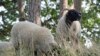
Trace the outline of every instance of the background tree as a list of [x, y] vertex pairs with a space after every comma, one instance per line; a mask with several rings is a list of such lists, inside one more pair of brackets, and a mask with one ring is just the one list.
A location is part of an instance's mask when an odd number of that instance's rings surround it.
[[62, 16], [64, 12], [64, 9], [68, 9], [69, 5], [68, 7], [68, 0], [60, 0], [60, 16]]
[[78, 11], [80, 12], [81, 10], [81, 0], [73, 0], [74, 4], [74, 8]]
[[29, 0], [28, 3], [29, 4], [28, 9], [28, 16], [29, 16], [28, 20], [35, 23], [39, 25], [41, 25], [40, 12], [40, 8], [41, 0]]
[[19, 21], [24, 21], [26, 19], [25, 14], [25, 9], [24, 11], [25, 7], [25, 1], [23, 0], [17, 0], [17, 6], [19, 13], [19, 17], [20, 17]]

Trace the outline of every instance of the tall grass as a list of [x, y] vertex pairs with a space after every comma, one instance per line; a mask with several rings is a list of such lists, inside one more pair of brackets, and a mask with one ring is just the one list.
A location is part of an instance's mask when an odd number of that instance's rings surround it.
[[100, 45], [93, 42], [92, 41], [93, 45], [93, 46], [89, 48], [87, 48], [81, 43], [80, 42], [77, 49], [74, 49], [76, 48], [69, 46], [71, 47], [65, 46], [67, 47], [61, 47], [55, 50], [59, 53], [56, 53], [59, 55], [53, 55], [56, 56], [100, 56]]

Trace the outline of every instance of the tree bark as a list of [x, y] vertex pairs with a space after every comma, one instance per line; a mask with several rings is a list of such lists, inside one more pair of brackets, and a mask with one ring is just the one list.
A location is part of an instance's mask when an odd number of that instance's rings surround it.
[[40, 8], [41, 0], [29, 0], [28, 3], [29, 1], [28, 14], [29, 16], [28, 21], [33, 22], [39, 25], [41, 25], [40, 12]]
[[24, 12], [25, 6], [24, 2], [25, 4], [24, 0], [17, 0], [18, 9], [19, 13], [19, 21], [24, 21], [26, 19], [25, 14], [25, 10]]
[[74, 0], [74, 9], [75, 9], [79, 12], [81, 12], [81, 0]]
[[68, 0], [60, 0], [60, 17], [63, 15], [64, 11], [64, 9], [68, 8]]

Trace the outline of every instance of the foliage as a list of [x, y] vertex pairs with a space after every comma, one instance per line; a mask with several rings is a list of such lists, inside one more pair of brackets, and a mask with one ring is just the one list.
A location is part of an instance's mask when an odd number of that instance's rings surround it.
[[2, 3], [0, 6], [1, 7], [2, 5], [5, 9], [5, 11], [0, 11], [0, 16], [2, 16], [2, 20], [1, 18], [2, 22], [0, 22], [0, 39], [5, 40], [7, 40], [5, 38], [10, 35], [10, 30], [12, 26], [12, 23], [17, 20], [15, 19], [18, 18], [17, 8], [14, 2], [16, 1], [6, 0], [0, 0], [0, 3]]
[[[82, 7], [82, 27], [84, 30], [82, 31], [83, 35], [86, 35], [84, 37], [88, 37], [88, 38], [91, 38], [93, 40], [100, 43], [100, 17], [99, 16], [100, 16], [100, 4], [99, 5], [100, 1], [99, 0], [92, 1], [92, 0], [84, 0], [84, 2], [86, 5]], [[87, 6], [86, 6], [87, 5]]]

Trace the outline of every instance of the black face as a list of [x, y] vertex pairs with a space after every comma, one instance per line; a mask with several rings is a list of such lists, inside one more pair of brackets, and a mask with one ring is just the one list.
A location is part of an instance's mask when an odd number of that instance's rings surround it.
[[68, 9], [68, 13], [67, 11], [65, 22], [70, 24], [74, 21], [79, 21], [81, 18], [81, 13], [80, 13], [77, 11], [73, 9], [69, 10]]

